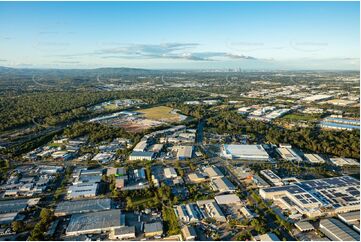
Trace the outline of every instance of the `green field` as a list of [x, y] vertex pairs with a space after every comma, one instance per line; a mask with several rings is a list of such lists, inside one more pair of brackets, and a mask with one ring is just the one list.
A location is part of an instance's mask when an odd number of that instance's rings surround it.
[[310, 115], [298, 114], [288, 114], [283, 117], [283, 119], [296, 120], [296, 121], [299, 120], [310, 121], [314, 121], [318, 119], [319, 118]]
[[142, 113], [145, 118], [154, 120], [170, 122], [176, 122], [180, 121], [180, 118], [178, 114], [174, 113], [172, 113], [173, 109], [169, 107], [163, 106], [156, 106], [158, 107], [154, 107], [146, 109], [138, 110], [138, 112]]

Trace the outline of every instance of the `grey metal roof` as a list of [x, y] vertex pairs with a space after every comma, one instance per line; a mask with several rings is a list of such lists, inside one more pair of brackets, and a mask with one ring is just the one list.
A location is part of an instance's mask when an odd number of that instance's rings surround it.
[[336, 219], [324, 219], [320, 221], [320, 230], [328, 237], [332, 240], [341, 241], [360, 241], [360, 234], [353, 230], [345, 224], [340, 221]]
[[55, 214], [58, 213], [73, 214], [78, 213], [93, 212], [112, 209], [111, 208], [111, 199], [93, 199], [89, 200], [85, 200], [69, 201], [60, 202], [56, 208], [55, 210]]
[[19, 212], [25, 210], [28, 205], [28, 203], [29, 199], [14, 199], [10, 200], [1, 200], [0, 203], [0, 213], [4, 213]]

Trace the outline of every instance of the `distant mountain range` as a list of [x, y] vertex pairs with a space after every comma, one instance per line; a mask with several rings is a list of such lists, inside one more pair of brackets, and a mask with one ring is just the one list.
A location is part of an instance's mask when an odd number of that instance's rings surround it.
[[17, 68], [13, 68], [0, 66], [0, 74], [24, 75], [47, 75], [68, 76], [72, 76], [95, 75], [143, 75], [156, 74], [162, 72], [158, 70], [152, 70], [136, 68], [127, 68], [123, 67], [115, 68], [107, 68], [85, 69], [49, 69]]

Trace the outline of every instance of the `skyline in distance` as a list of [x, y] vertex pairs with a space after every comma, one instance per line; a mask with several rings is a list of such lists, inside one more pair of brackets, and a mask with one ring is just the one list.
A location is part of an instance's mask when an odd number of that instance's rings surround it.
[[86, 68], [109, 67], [127, 67], [157, 69], [217, 69], [232, 68], [274, 70], [280, 69], [291, 70], [358, 70], [360, 46], [359, 2], [155, 2], [19, 2], [0, 2], [0, 66], [42, 68]]

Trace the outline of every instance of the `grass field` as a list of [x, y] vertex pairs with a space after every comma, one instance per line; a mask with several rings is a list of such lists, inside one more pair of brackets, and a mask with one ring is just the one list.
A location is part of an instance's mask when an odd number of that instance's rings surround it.
[[115, 110], [120, 108], [115, 104], [109, 104], [105, 106], [104, 105], [104, 109], [109, 110]]
[[316, 117], [310, 115], [298, 114], [289, 114], [282, 117], [285, 119], [294, 120], [298, 120], [313, 121], [317, 119]]
[[164, 106], [157, 106], [159, 107], [154, 107], [146, 109], [138, 110], [138, 112], [142, 113], [145, 118], [159, 121], [172, 122], [176, 122], [180, 121], [180, 117], [177, 113], [173, 112], [172, 113], [173, 109], [172, 108]]

